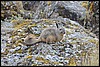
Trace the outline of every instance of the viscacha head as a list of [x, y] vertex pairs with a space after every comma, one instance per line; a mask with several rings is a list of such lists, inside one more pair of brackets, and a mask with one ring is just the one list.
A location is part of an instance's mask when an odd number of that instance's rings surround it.
[[62, 34], [65, 34], [65, 29], [63, 28], [59, 28], [59, 32]]

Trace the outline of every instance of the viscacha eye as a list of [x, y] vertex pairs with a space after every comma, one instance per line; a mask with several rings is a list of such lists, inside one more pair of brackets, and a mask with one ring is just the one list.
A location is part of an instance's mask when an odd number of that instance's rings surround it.
[[58, 29], [61, 30], [63, 29]]

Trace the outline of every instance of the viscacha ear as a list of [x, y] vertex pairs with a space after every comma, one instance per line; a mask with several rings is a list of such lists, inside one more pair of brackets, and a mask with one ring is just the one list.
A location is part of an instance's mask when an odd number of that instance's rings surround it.
[[31, 29], [31, 28], [28, 27], [27, 30], [29, 35], [30, 33], [33, 34], [32, 30]]
[[57, 28], [59, 28], [59, 26], [55, 21]]

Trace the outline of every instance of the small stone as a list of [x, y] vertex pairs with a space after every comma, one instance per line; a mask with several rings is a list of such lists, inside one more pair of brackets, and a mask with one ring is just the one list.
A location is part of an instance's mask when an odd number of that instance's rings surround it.
[[54, 56], [52, 56], [52, 60], [55, 61], [59, 61], [59, 57], [56, 55]]
[[74, 49], [78, 47], [77, 46], [75, 43], [73, 46]]
[[70, 48], [65, 48], [66, 53], [67, 52], [71, 52], [72, 54], [73, 50]]
[[67, 57], [71, 55], [68, 53], [65, 54], [66, 58]]
[[27, 46], [22, 46], [21, 49], [24, 50], [28, 48]]
[[64, 65], [60, 63], [59, 65], [62, 66]]
[[17, 50], [18, 50], [22, 47], [19, 46], [14, 49]]
[[52, 58], [52, 56], [50, 55], [46, 55], [46, 57], [45, 58], [49, 60], [53, 59]]
[[67, 63], [69, 63], [69, 60], [63, 60]]
[[15, 50], [16, 49], [10, 49], [9, 52], [13, 53]]

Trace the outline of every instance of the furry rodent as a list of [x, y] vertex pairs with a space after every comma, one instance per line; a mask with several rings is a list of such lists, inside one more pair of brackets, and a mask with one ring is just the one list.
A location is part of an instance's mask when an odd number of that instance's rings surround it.
[[24, 43], [27, 45], [31, 45], [41, 42], [50, 43], [54, 43], [58, 42], [62, 40], [63, 36], [65, 33], [65, 29], [63, 28], [48, 28], [44, 29], [38, 38], [37, 40], [33, 35], [34, 34], [30, 34], [24, 39]]

